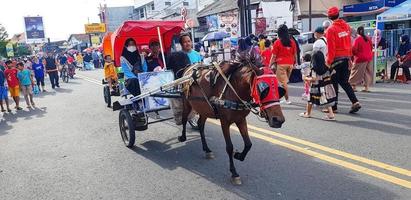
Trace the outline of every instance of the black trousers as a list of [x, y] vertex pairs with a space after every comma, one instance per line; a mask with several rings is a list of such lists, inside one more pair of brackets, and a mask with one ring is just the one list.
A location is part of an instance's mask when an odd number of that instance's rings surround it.
[[139, 96], [137, 95], [141, 94], [140, 89], [139, 82], [137, 78], [130, 78], [132, 79], [127, 79], [125, 83], [125, 86], [128, 91], [134, 96]]
[[335, 89], [336, 94], [337, 98], [336, 102], [332, 109], [336, 110], [337, 109], [338, 99], [339, 93], [338, 95], [339, 85], [340, 85], [346, 93], [350, 100], [353, 104], [357, 102], [358, 102], [358, 100], [354, 92], [354, 91], [348, 81], [349, 80], [350, 72], [348, 68], [349, 68], [349, 62], [348, 58], [336, 61], [334, 63], [338, 62], [338, 64], [334, 66], [334, 68], [336, 72], [332, 77], [332, 82]]
[[52, 72], [47, 73], [49, 74], [50, 81], [53, 89], [57, 86], [58, 88], [59, 86], [59, 79], [58, 72], [56, 71]]
[[41, 86], [39, 85], [44, 86], [45, 86], [44, 80], [44, 76], [40, 77], [35, 77], [38, 88], [39, 87]]
[[392, 64], [391, 69], [390, 78], [392, 81], [395, 77], [396, 70], [399, 68], [402, 68], [407, 80], [411, 80], [409, 67], [408, 66], [403, 64], [403, 65], [400, 66], [398, 61], [396, 61], [396, 62]]

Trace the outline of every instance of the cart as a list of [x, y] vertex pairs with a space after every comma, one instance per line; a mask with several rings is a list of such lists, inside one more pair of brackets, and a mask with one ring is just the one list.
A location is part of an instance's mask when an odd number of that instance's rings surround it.
[[[165, 64], [164, 71], [158, 72], [147, 72], [138, 74], [140, 85], [141, 94], [137, 96], [128, 98], [127, 92], [119, 95], [123, 98], [113, 103], [112, 107], [114, 111], [120, 110], [119, 115], [119, 126], [122, 139], [125, 145], [130, 148], [134, 145], [136, 138], [136, 131], [143, 131], [148, 129], [148, 125], [173, 119], [175, 117], [164, 117], [150, 118], [148, 114], [171, 109], [168, 99], [175, 99], [182, 98], [183, 94], [180, 89], [182, 84], [192, 79], [189, 76], [174, 80], [174, 72], [167, 70], [165, 58], [165, 54], [170, 52], [172, 47], [174, 38], [178, 37], [185, 25], [184, 21], [126, 21], [111, 35], [112, 53], [116, 67], [121, 65], [120, 59], [125, 41], [129, 38], [134, 39], [140, 52], [149, 46], [149, 44], [152, 40], [156, 40], [160, 43], [160, 47], [164, 64]], [[198, 128], [195, 124], [189, 123], [194, 129]], [[119, 91], [126, 91], [125, 88]]]

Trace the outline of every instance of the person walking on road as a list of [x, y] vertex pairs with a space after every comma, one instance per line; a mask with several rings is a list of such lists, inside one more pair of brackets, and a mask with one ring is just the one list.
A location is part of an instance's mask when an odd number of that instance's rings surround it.
[[11, 60], [7, 60], [6, 63], [7, 68], [4, 73], [7, 80], [8, 88], [9, 86], [10, 95], [13, 99], [16, 105], [15, 109], [16, 108], [17, 110], [21, 110], [23, 109], [19, 106], [20, 94], [19, 81], [17, 77], [18, 70], [16, 69]]
[[17, 64], [18, 69], [20, 70], [17, 75], [17, 76], [19, 80], [20, 87], [23, 94], [28, 108], [30, 109], [35, 107], [35, 104], [33, 100], [33, 90], [32, 86], [34, 83], [31, 72], [30, 70], [25, 68], [23, 62], [22, 64], [21, 62]]
[[270, 67], [275, 64], [276, 68], [276, 72], [278, 80], [282, 85], [286, 91], [285, 96], [285, 101], [282, 101], [282, 103], [291, 104], [291, 101], [289, 100], [288, 83], [293, 67], [296, 63], [297, 45], [294, 40], [290, 39], [290, 36], [288, 32], [288, 27], [285, 25], [281, 25], [278, 30], [278, 34], [279, 38], [273, 45], [272, 55]]
[[365, 35], [364, 31], [364, 27], [360, 26], [357, 30], [358, 37], [355, 39], [354, 44], [352, 51], [354, 58], [354, 64], [351, 70], [351, 74], [349, 80], [350, 84], [351, 84], [354, 91], [356, 91], [356, 86], [362, 83], [364, 84], [363, 92], [369, 92], [369, 87], [372, 83], [373, 75], [373, 70], [372, 61], [373, 57], [372, 48], [373, 50], [371, 39]]
[[32, 68], [34, 72], [34, 78], [35, 76], [37, 86], [40, 88], [40, 85], [43, 92], [46, 92], [45, 87], [44, 77], [45, 73], [45, 69], [43, 64], [36, 56], [33, 60]]
[[6, 110], [4, 109], [3, 102], [4, 101], [6, 105], [7, 110], [10, 114], [11, 110], [9, 107], [8, 94], [8, 90], [6, 84], [5, 85], [6, 80], [4, 72], [1, 68], [0, 71], [0, 102], [1, 112], [5, 112]]
[[337, 101], [333, 107], [334, 112], [337, 111], [338, 97], [338, 84], [342, 87], [347, 94], [352, 104], [351, 108], [350, 113], [354, 113], [358, 112], [362, 108], [351, 86], [348, 81], [350, 73], [349, 71], [349, 67], [351, 63], [352, 50], [351, 41], [351, 28], [344, 20], [339, 18], [339, 8], [335, 7], [331, 7], [328, 11], [328, 18], [333, 21], [332, 25], [327, 29], [326, 35], [328, 52], [326, 62], [328, 66], [335, 70], [336, 73], [332, 76], [332, 80], [337, 97]]
[[45, 59], [46, 66], [45, 66], [47, 74], [48, 73], [52, 87], [52, 89], [56, 89], [54, 88], [56, 87], [60, 88], [59, 83], [58, 69], [57, 66], [56, 61], [50, 52]]

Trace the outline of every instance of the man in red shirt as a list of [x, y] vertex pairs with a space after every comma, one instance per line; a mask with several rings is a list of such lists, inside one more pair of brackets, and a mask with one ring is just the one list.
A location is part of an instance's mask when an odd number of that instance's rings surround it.
[[350, 76], [349, 67], [351, 63], [352, 50], [351, 35], [351, 28], [344, 20], [339, 18], [339, 8], [335, 7], [331, 7], [328, 11], [328, 18], [333, 21], [332, 25], [328, 28], [326, 36], [327, 42], [328, 52], [326, 61], [328, 66], [331, 66], [336, 72], [332, 77], [332, 79], [337, 96], [337, 100], [333, 108], [334, 112], [337, 110], [338, 96], [338, 85], [340, 85], [344, 90], [352, 103], [350, 113], [355, 113], [360, 110], [361, 106], [351, 86], [348, 81]]
[[6, 63], [7, 68], [4, 72], [6, 78], [10, 93], [16, 105], [15, 109], [16, 108], [18, 110], [22, 110], [22, 109], [19, 105], [19, 82], [17, 76], [18, 70], [13, 66], [12, 61], [8, 60]]

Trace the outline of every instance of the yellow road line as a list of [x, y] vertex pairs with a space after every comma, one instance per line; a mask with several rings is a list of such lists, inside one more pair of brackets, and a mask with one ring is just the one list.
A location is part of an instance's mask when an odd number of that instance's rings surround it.
[[[329, 156], [310, 150], [288, 143], [266, 136], [255, 132], [249, 131], [249, 135], [256, 138], [287, 148], [291, 150], [305, 154], [339, 166], [359, 172], [379, 179], [401, 186], [411, 189], [411, 182], [389, 175], [368, 168], [355, 164]], [[220, 125], [220, 123], [215, 120], [207, 120], [209, 122], [216, 125]], [[237, 128], [233, 126], [229, 128], [238, 132]]]
[[373, 166], [377, 167], [394, 172], [407, 176], [411, 176], [411, 171], [406, 169], [401, 168], [384, 163], [366, 158], [348, 153], [327, 147], [311, 142], [300, 139], [268, 130], [250, 125], [248, 125], [249, 128], [258, 131], [277, 137], [291, 141], [301, 144], [330, 153], [354, 160], [360, 162]]

